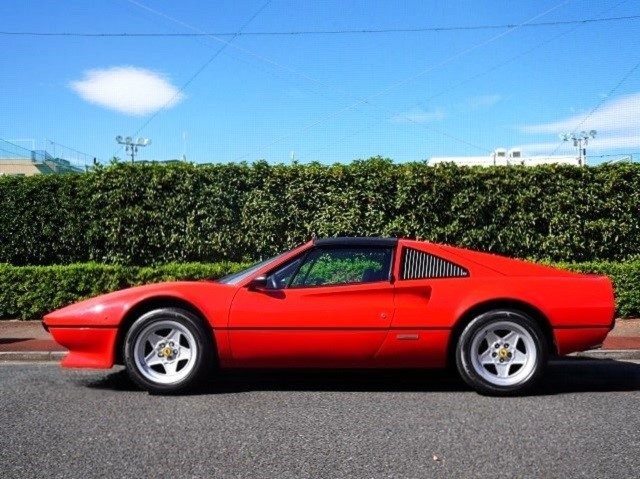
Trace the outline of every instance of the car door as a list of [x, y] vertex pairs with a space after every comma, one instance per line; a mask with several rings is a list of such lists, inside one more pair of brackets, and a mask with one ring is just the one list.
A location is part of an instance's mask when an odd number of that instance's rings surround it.
[[268, 287], [262, 288], [242, 287], [235, 296], [231, 306], [228, 327], [230, 345], [234, 366], [306, 367], [323, 366], [363, 366], [370, 362], [384, 341], [393, 317], [393, 287], [391, 283], [391, 266], [394, 248], [382, 247], [350, 247], [315, 247], [268, 274]]

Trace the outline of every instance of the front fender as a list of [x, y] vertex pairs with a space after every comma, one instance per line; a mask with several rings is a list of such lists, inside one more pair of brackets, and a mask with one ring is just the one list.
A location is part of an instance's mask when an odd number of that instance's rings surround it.
[[[103, 295], [62, 308], [46, 315], [43, 322], [57, 342], [70, 351], [61, 363], [65, 367], [111, 368], [115, 360], [115, 350], [119, 331], [127, 314], [135, 307], [151, 300], [164, 299], [185, 302], [200, 311], [213, 330], [217, 328], [223, 329], [227, 326], [229, 307], [237, 288], [212, 282], [177, 282], [173, 283], [163, 283], [131, 288]], [[221, 337], [218, 344], [226, 344], [225, 338]]]

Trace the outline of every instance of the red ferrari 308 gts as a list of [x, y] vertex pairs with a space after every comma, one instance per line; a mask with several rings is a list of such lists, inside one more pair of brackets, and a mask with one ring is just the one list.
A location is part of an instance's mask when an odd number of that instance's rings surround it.
[[512, 394], [527, 389], [539, 378], [550, 355], [562, 355], [600, 345], [614, 324], [614, 301], [612, 285], [607, 277], [579, 274], [517, 260], [444, 245], [394, 238], [330, 238], [310, 241], [300, 247], [216, 281], [174, 282], [136, 287], [100, 296], [45, 315], [44, 324], [58, 342], [70, 350], [61, 363], [66, 367], [109, 368], [116, 363], [124, 363], [133, 381], [151, 392], [176, 392], [192, 386], [214, 368], [313, 367], [332, 368], [432, 368], [455, 364], [463, 379], [479, 392], [490, 394]]

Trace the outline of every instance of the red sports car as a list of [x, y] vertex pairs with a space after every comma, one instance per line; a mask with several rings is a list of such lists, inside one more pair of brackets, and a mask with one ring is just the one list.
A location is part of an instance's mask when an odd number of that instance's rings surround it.
[[312, 367], [333, 368], [432, 368], [455, 364], [462, 378], [480, 393], [505, 394], [523, 391], [539, 379], [549, 355], [562, 355], [601, 344], [615, 321], [612, 283], [607, 277], [579, 274], [494, 255], [439, 244], [392, 238], [332, 238], [313, 240], [293, 250], [216, 281], [180, 282], [145, 285], [107, 294], [57, 310], [44, 317], [44, 325], [58, 342], [70, 350], [61, 363], [66, 367], [109, 368], [118, 362], [125, 365], [133, 381], [151, 392], [175, 392], [192, 386], [214, 368]]

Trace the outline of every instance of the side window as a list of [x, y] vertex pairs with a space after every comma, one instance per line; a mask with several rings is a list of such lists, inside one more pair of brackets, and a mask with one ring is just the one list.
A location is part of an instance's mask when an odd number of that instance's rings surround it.
[[302, 261], [302, 256], [288, 263], [269, 275], [267, 286], [268, 289], [281, 289], [285, 287], [289, 284], [291, 277], [295, 274], [299, 267]]
[[303, 287], [389, 281], [392, 253], [392, 248], [362, 247], [338, 247], [334, 248], [319, 248], [312, 251], [305, 257], [304, 262], [290, 282], [289, 287]]
[[467, 277], [469, 273], [466, 269], [454, 263], [431, 254], [413, 249], [404, 247], [403, 251], [401, 273], [401, 279], [449, 278], [456, 277]]

